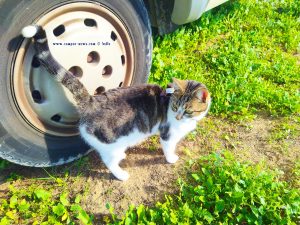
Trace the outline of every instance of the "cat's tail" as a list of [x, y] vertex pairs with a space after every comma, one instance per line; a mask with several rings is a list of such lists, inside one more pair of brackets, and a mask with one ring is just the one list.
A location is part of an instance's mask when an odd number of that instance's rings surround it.
[[73, 74], [64, 68], [63, 68], [61, 64], [57, 62], [50, 52], [47, 38], [45, 30], [41, 26], [35, 25], [30, 25], [22, 28], [22, 35], [26, 38], [33, 38], [35, 43], [34, 44], [36, 51], [36, 56], [40, 62], [54, 78], [56, 80], [61, 83], [70, 90], [73, 95], [75, 100], [79, 106], [92, 100], [92, 98], [85, 87], [83, 85]]

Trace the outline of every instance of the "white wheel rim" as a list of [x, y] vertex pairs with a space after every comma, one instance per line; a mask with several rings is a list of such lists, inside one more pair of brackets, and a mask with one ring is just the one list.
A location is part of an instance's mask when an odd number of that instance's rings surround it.
[[[126, 86], [130, 85], [133, 77], [134, 54], [132, 41], [126, 27], [119, 18], [115, 15], [106, 7], [92, 3], [72, 3], [61, 6], [49, 12], [40, 18], [36, 23], [43, 26], [46, 31], [50, 50], [54, 57], [65, 68], [76, 74], [92, 96], [98, 91], [106, 90], [120, 86]], [[46, 70], [37, 63], [34, 59], [35, 52], [32, 45], [29, 40], [24, 40], [16, 56], [13, 71], [12, 82], [14, 86], [13, 92], [19, 111], [27, 123], [35, 129], [41, 132], [58, 136], [67, 136], [78, 134], [77, 128], [78, 116], [76, 112], [72, 95], [65, 87], [53, 80]]]

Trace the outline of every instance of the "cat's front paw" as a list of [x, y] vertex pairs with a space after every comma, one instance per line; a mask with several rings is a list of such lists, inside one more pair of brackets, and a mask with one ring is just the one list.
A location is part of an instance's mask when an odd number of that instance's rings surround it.
[[120, 171], [117, 173], [113, 173], [114, 176], [118, 179], [122, 181], [124, 181], [128, 180], [129, 176], [130, 177], [129, 173], [123, 170], [121, 171]]
[[179, 158], [176, 154], [173, 154], [166, 157], [167, 162], [172, 164], [176, 162]]

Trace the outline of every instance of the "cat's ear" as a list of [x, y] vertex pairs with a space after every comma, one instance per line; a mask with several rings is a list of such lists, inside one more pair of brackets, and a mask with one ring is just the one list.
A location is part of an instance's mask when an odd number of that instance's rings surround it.
[[208, 99], [209, 101], [210, 95], [208, 91], [205, 87], [202, 87], [200, 88], [196, 91], [196, 96], [201, 102], [206, 103], [207, 103]]
[[186, 87], [186, 82], [185, 80], [181, 80], [176, 78], [172, 78], [173, 82], [174, 89], [177, 90], [184, 91]]

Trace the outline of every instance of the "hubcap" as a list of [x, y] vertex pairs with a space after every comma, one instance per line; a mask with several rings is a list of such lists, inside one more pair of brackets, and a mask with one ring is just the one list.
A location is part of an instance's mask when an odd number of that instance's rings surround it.
[[[77, 76], [87, 89], [90, 94], [94, 95], [109, 89], [117, 87], [130, 85], [132, 80], [134, 57], [133, 45], [126, 27], [118, 17], [110, 10], [104, 6], [91, 3], [82, 2], [63, 5], [49, 12], [40, 18], [36, 23], [43, 26], [47, 34], [50, 51], [56, 60], [65, 68]], [[78, 116], [75, 107], [75, 103], [71, 93], [64, 87], [55, 81], [47, 71], [40, 65], [38, 60], [34, 57], [35, 51], [30, 40], [24, 40], [16, 56], [13, 68], [12, 85], [13, 83], [13, 94], [20, 113], [28, 124], [41, 132], [59, 136], [66, 136], [75, 135], [79, 132], [77, 130]]]

